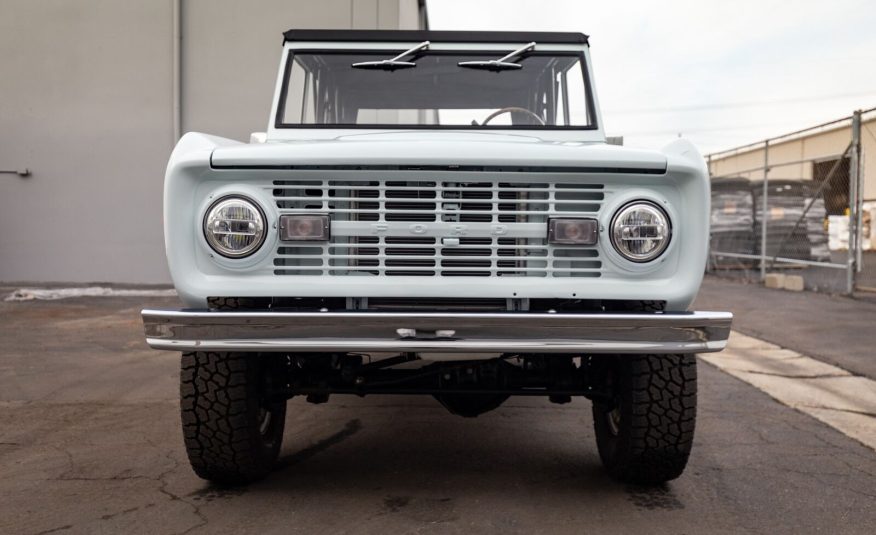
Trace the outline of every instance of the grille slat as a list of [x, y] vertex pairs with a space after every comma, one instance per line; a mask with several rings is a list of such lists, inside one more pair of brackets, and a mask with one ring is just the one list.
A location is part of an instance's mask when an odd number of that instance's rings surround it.
[[[274, 180], [271, 190], [280, 213], [291, 214], [317, 211], [330, 214], [333, 222], [345, 224], [340, 231], [333, 230], [330, 244], [279, 245], [273, 261], [276, 275], [347, 275], [443, 277], [600, 277], [602, 265], [596, 248], [566, 248], [550, 246], [544, 236], [533, 237], [530, 223], [546, 224], [549, 214], [596, 217], [604, 199], [603, 185], [556, 182], [488, 182], [396, 180]], [[444, 238], [454, 238], [454, 243], [445, 243]]]

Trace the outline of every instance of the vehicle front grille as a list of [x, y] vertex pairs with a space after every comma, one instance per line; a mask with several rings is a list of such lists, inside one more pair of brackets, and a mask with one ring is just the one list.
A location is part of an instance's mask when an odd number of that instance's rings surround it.
[[273, 182], [273, 196], [281, 213], [328, 213], [332, 220], [332, 236], [329, 243], [282, 243], [274, 259], [275, 275], [464, 276], [495, 277], [599, 277], [602, 264], [596, 248], [549, 246], [546, 240], [547, 216], [597, 216], [604, 197], [603, 185], [566, 182], [504, 182], [365, 180], [278, 180]]

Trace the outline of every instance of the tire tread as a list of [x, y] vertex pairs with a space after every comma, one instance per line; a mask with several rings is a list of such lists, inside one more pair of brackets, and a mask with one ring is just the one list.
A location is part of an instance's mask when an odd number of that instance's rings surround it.
[[180, 390], [182, 426], [185, 446], [191, 466], [199, 477], [220, 483], [237, 484], [248, 482], [263, 476], [269, 469], [275, 458], [264, 455], [261, 437], [253, 420], [253, 410], [257, 415], [258, 391], [257, 377], [247, 354], [236, 353], [194, 352], [182, 354]]
[[[607, 455], [600, 446], [600, 454], [610, 473], [617, 478], [625, 481], [648, 484], [660, 483], [679, 477], [685, 469], [692, 447], [695, 429], [697, 385], [696, 360], [695, 355], [640, 355], [622, 357], [621, 368], [629, 374], [630, 406], [628, 427], [629, 437], [618, 448], [614, 455]], [[594, 419], [604, 417], [604, 407], [594, 406]], [[597, 439], [606, 431], [597, 424]]]

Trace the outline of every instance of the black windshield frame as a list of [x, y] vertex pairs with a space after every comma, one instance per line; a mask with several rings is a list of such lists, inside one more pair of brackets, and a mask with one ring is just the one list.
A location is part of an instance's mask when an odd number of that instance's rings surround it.
[[[291, 70], [296, 52], [305, 52], [309, 54], [380, 54], [387, 51], [381, 50], [356, 48], [344, 49], [292, 49], [286, 54], [281, 87], [273, 123], [275, 129], [352, 129], [375, 130], [477, 130], [566, 131], [589, 131], [598, 130], [600, 126], [596, 112], [593, 94], [593, 87], [585, 54], [581, 51], [536, 51], [528, 53], [526, 57], [539, 55], [573, 57], [579, 62], [586, 91], [585, 95], [589, 124], [585, 125], [513, 125], [415, 124], [393, 124], [379, 123], [375, 124], [343, 123], [287, 123], [283, 121], [288, 94]], [[430, 50], [427, 54], [465, 54], [480, 55], [493, 53], [487, 50]], [[501, 57], [501, 51], [496, 51], [497, 57]]]

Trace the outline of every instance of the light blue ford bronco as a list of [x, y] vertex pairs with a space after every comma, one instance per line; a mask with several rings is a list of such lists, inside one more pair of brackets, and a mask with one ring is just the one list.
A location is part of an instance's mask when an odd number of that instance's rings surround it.
[[165, 178], [164, 215], [167, 257], [174, 283], [185, 309], [142, 311], [149, 346], [182, 353], [181, 398], [185, 446], [196, 474], [219, 483], [248, 483], [270, 472], [282, 444], [287, 400], [297, 395], [321, 404], [334, 395], [429, 394], [452, 413], [470, 418], [499, 407], [509, 396], [538, 396], [562, 404], [577, 396], [591, 400], [597, 447], [608, 472], [622, 480], [657, 484], [681, 475], [691, 450], [696, 415], [696, 353], [722, 350], [729, 336], [731, 313], [689, 311], [704, 276], [709, 232], [709, 184], [704, 159], [688, 141], [677, 139], [660, 151], [632, 149], [606, 142], [586, 36], [578, 33], [293, 30], [286, 33], [268, 128], [246, 143], [199, 133], [186, 133], [172, 153]]

